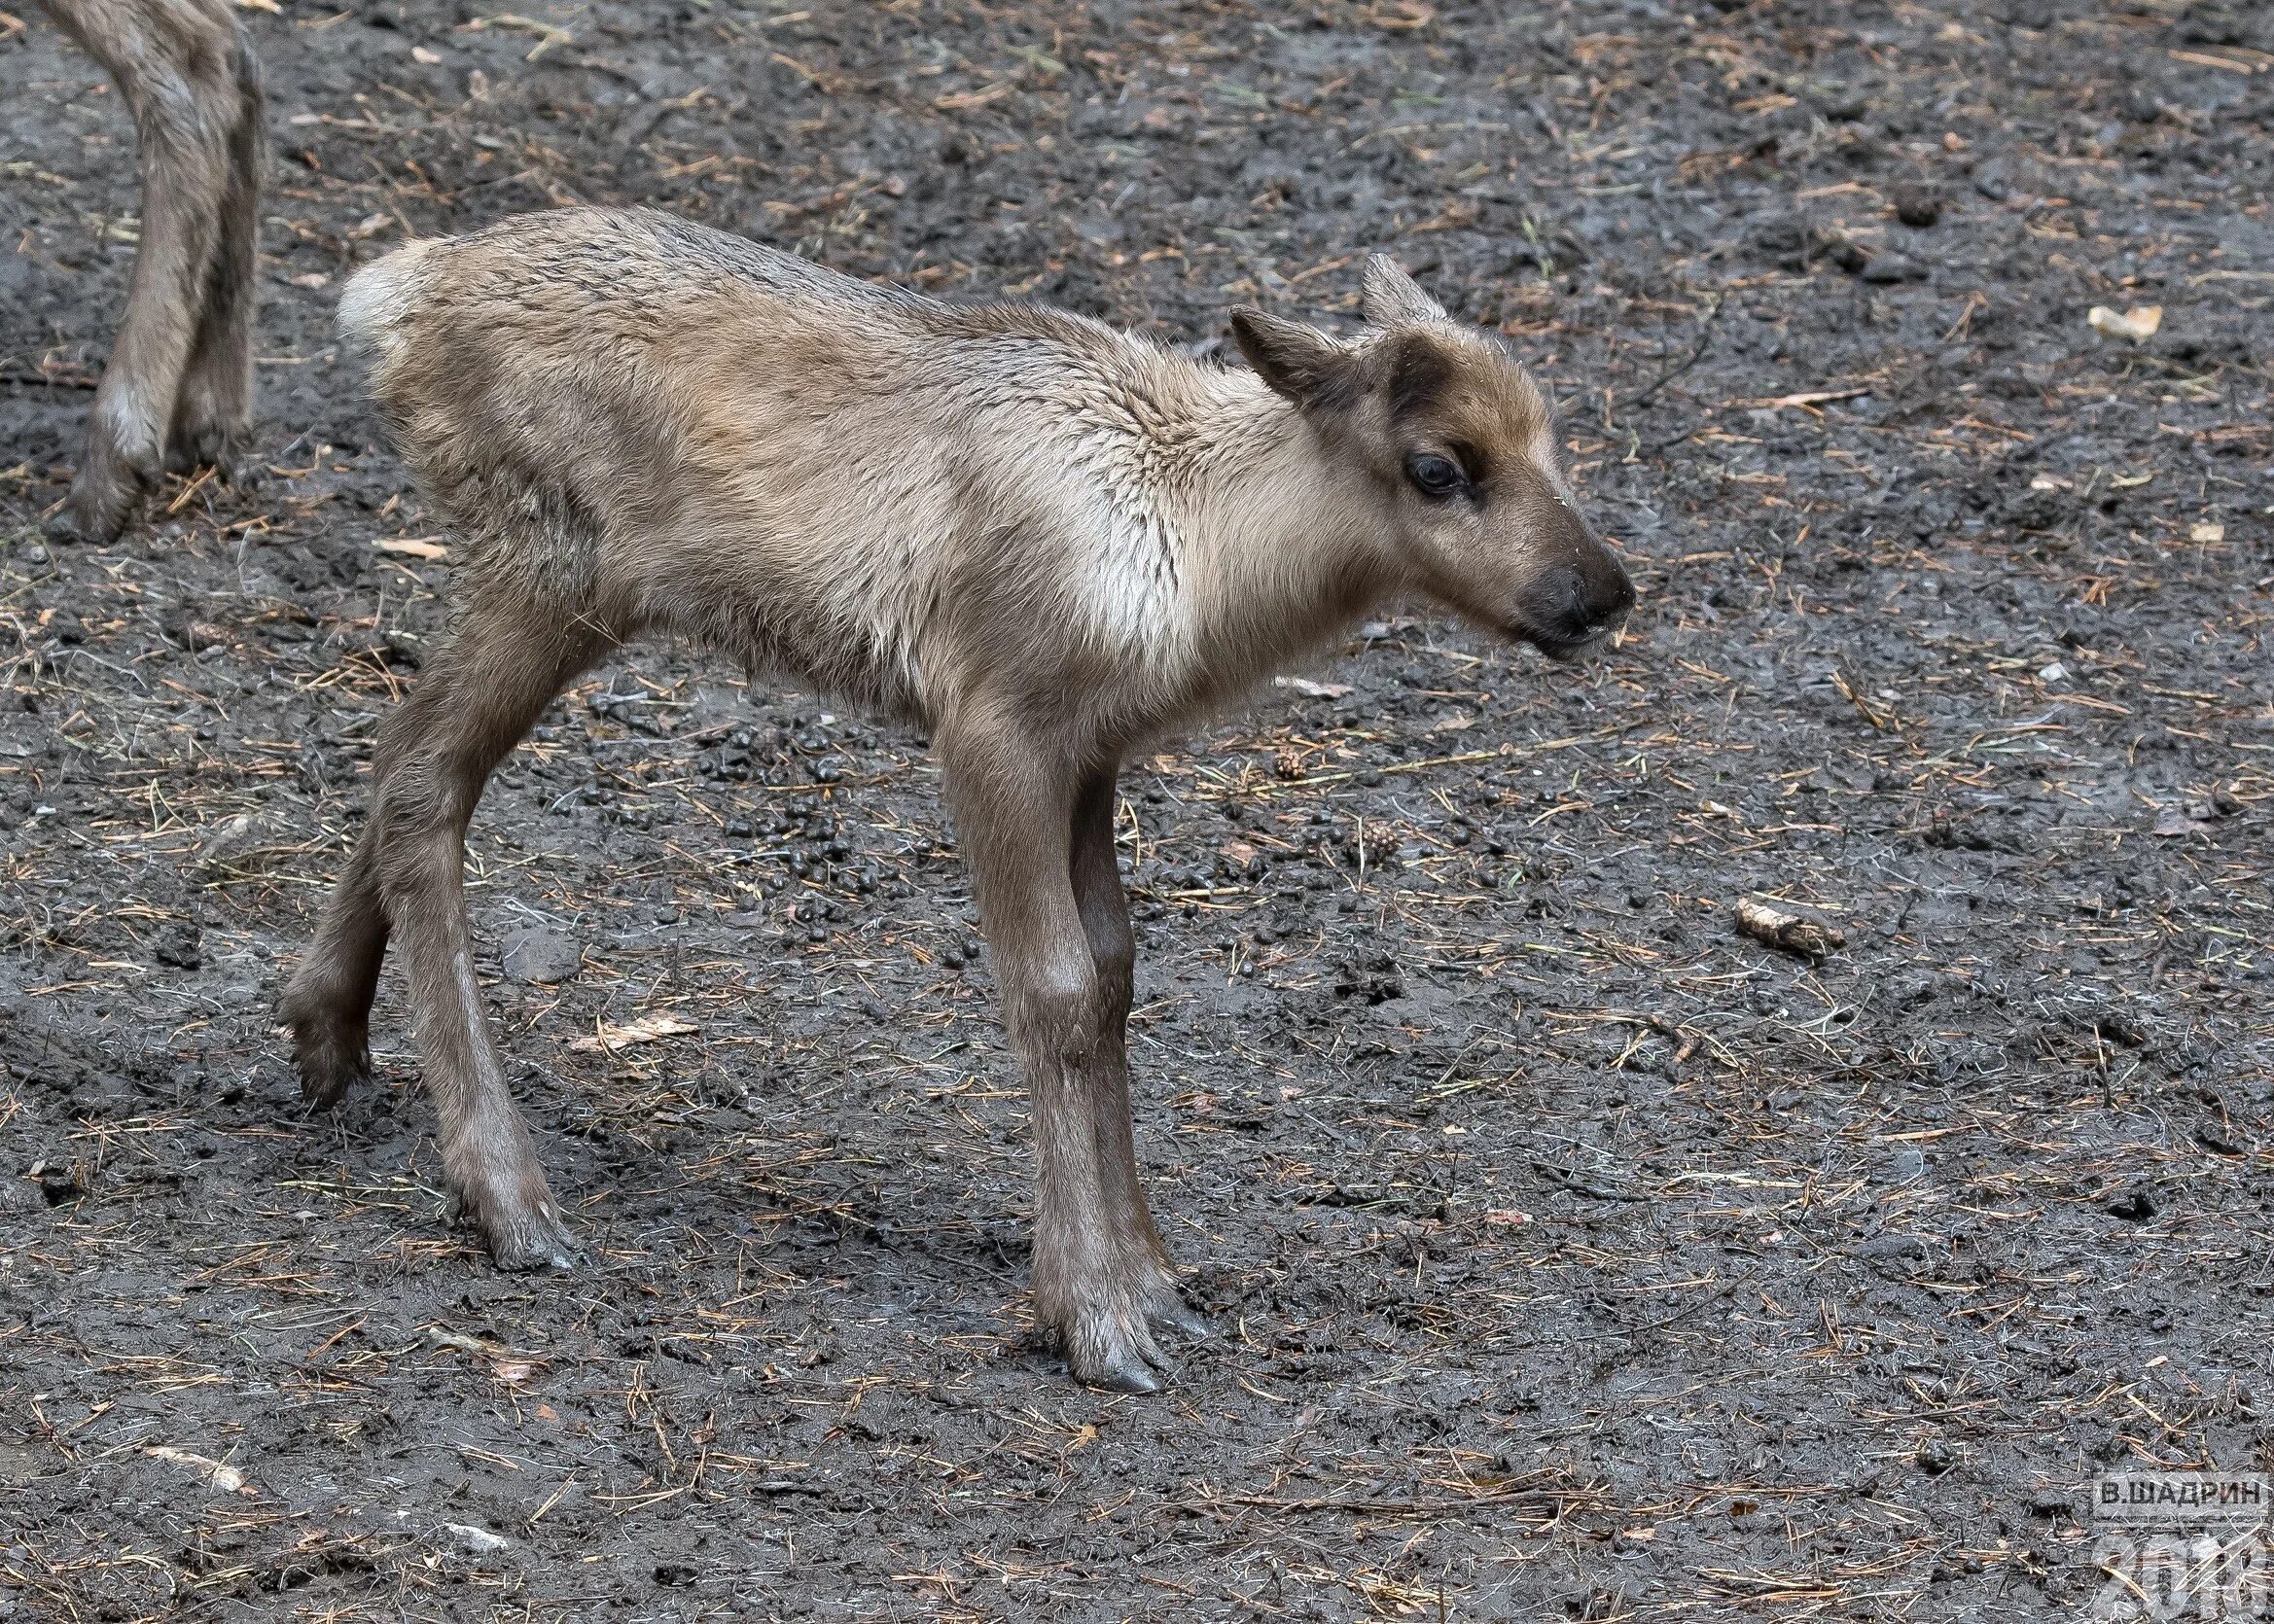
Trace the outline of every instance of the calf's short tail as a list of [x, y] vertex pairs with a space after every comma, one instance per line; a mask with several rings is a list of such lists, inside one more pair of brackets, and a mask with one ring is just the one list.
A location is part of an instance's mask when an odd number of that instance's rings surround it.
[[411, 242], [355, 272], [341, 292], [335, 321], [343, 343], [377, 372], [399, 354], [407, 339], [402, 327], [424, 294], [424, 269], [431, 253], [446, 239], [438, 238]]

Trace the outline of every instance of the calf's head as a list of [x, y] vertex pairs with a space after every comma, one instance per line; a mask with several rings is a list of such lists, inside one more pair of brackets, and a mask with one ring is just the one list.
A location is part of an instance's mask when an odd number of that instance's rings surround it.
[[1363, 306], [1368, 332], [1350, 341], [1248, 308], [1233, 312], [1232, 333], [1262, 380], [1300, 409], [1331, 455], [1367, 470], [1379, 536], [1400, 567], [1418, 589], [1463, 616], [1563, 658], [1581, 653], [1613, 630], [1635, 600], [1633, 585], [1618, 559], [1579, 514], [1564, 476], [1547, 401], [1498, 336], [1457, 324], [1392, 261], [1375, 255], [1365, 275]]

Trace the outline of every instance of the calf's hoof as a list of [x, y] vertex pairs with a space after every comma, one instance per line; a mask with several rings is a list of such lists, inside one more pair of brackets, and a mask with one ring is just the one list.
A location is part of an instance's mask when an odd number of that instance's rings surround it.
[[1206, 1335], [1206, 1322], [1185, 1305], [1166, 1274], [1134, 1288], [1113, 1289], [1076, 1299], [1043, 1315], [1074, 1375], [1086, 1385], [1108, 1391], [1135, 1394], [1157, 1393], [1177, 1363], [1163, 1351], [1154, 1335], [1155, 1327], [1191, 1336]]
[[297, 1061], [303, 1099], [314, 1108], [329, 1109], [338, 1105], [351, 1087], [370, 1080], [371, 1066], [367, 1040], [362, 1032], [350, 1033], [335, 1026], [308, 1024], [295, 1025]]
[[582, 1253], [569, 1236], [541, 1173], [531, 1168], [527, 1172], [476, 1177], [465, 1182], [457, 1194], [457, 1219], [477, 1230], [498, 1268], [507, 1272], [572, 1271], [583, 1262]]
[[302, 1096], [313, 1107], [328, 1109], [338, 1104], [350, 1087], [369, 1080], [368, 1020], [341, 1015], [322, 993], [310, 989], [303, 978], [297, 977], [278, 1003], [277, 1020], [291, 1029]]

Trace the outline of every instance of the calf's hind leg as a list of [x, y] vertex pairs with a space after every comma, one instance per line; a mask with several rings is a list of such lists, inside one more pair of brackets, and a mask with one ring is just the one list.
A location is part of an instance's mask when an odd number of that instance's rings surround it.
[[474, 976], [463, 883], [464, 834], [487, 778], [561, 688], [598, 655], [605, 642], [561, 613], [486, 601], [467, 609], [402, 706], [382, 724], [371, 818], [309, 958], [286, 997], [286, 1015], [302, 1038], [303, 1087], [315, 1098], [345, 1085], [346, 1077], [307, 1066], [336, 1066], [350, 1043], [357, 1062], [377, 963], [390, 934], [402, 947], [425, 1081], [438, 1109], [443, 1172], [459, 1207], [503, 1268], [571, 1267], [576, 1257], [523, 1120], [510, 1094]]
[[[338, 1104], [351, 1086], [369, 1077], [368, 1020], [390, 935], [390, 920], [380, 883], [379, 857], [388, 821], [382, 816], [388, 783], [404, 755], [430, 738], [432, 717], [452, 703], [448, 688], [467, 679], [449, 677], [447, 648], [404, 703], [381, 724], [374, 746], [365, 824], [326, 908], [318, 932], [278, 1003], [278, 1019], [292, 1029], [303, 1098], [324, 1109]], [[480, 780], [471, 793], [479, 798]]]
[[369, 1077], [368, 1023], [390, 929], [376, 875], [381, 828], [376, 809], [387, 778], [384, 753], [375, 758], [371, 789], [372, 810], [326, 910], [315, 939], [303, 957], [277, 1007], [279, 1019], [292, 1028], [303, 1097], [323, 1108], [338, 1104], [351, 1085]]

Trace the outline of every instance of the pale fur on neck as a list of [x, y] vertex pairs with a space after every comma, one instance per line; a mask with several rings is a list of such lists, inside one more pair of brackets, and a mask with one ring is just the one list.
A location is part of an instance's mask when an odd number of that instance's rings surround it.
[[1164, 357], [1183, 375], [1154, 398], [1164, 410], [1149, 425], [1148, 491], [1175, 548], [1188, 655], [1199, 665], [1197, 688], [1220, 691], [1241, 688], [1304, 654], [1340, 630], [1390, 588], [1396, 572], [1378, 535], [1365, 471], [1336, 460], [1294, 406], [1246, 371], [1206, 369]]

